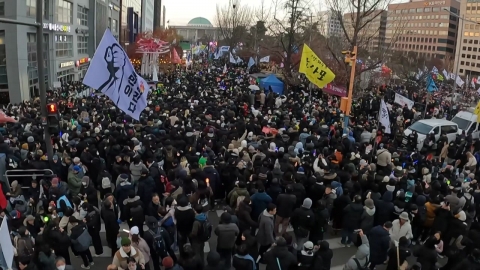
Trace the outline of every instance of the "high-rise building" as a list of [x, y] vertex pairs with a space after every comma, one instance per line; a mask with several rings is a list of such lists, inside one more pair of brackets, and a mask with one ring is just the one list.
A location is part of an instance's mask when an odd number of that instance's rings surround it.
[[480, 56], [478, 56], [480, 49], [479, 39], [480, 35], [480, 4], [471, 0], [461, 0], [460, 13], [465, 16], [465, 20], [458, 22], [462, 25], [459, 26], [458, 37], [456, 41], [456, 52], [454, 67], [450, 72], [458, 73], [458, 75], [467, 75], [471, 78], [480, 76]]
[[[117, 0], [108, 1], [100, 0], [45, 0], [43, 8], [43, 24], [44, 34], [42, 38], [44, 45], [43, 52], [46, 87], [53, 87], [59, 83], [80, 80], [84, 77], [97, 44], [100, 40], [106, 27], [106, 20], [118, 20], [118, 12], [120, 8]], [[37, 65], [37, 50], [36, 45], [37, 37], [35, 27], [10, 24], [0, 24], [0, 103], [17, 103], [39, 95], [39, 81]], [[8, 18], [32, 23], [36, 22], [36, 15], [37, 9], [35, 0], [20, 1], [0, 0], [0, 16], [8, 15]]]
[[428, 58], [438, 58], [443, 59], [454, 58], [458, 21], [457, 17], [450, 15], [450, 11], [459, 15], [460, 2], [456, 0], [446, 0], [424, 1], [414, 0], [408, 3], [390, 4], [388, 7], [387, 42], [392, 45], [392, 50], [410, 52], [414, 52], [421, 56]]
[[162, 1], [160, 0], [154, 0], [154, 4], [153, 25], [153, 29], [160, 29], [162, 25]]
[[[359, 38], [358, 43], [362, 45], [365, 49], [372, 52], [385, 49], [385, 42], [387, 19], [387, 11], [383, 10], [376, 10], [371, 12], [368, 16], [363, 16], [362, 21], [370, 21], [358, 34]], [[356, 13], [347, 13], [343, 15], [343, 22], [346, 32], [350, 38], [353, 36], [354, 30], [352, 21], [356, 19]]]
[[140, 27], [141, 21], [142, 4], [142, 0], [120, 0], [121, 4], [120, 29], [120, 43], [125, 49], [136, 41], [136, 37], [141, 31]]
[[343, 31], [341, 27], [340, 21], [338, 17], [341, 14], [338, 12], [334, 12], [333, 10], [330, 10], [326, 11], [321, 11], [318, 17], [319, 26], [319, 30], [322, 35], [326, 37], [337, 36], [343, 35]]
[[146, 32], [155, 30], [154, 29], [154, 0], [142, 0], [141, 25], [140, 30], [141, 28], [141, 32]]

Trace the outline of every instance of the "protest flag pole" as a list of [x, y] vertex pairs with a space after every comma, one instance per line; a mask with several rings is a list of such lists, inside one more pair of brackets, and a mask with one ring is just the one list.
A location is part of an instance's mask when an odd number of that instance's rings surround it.
[[[45, 60], [43, 54], [43, 0], [36, 0], [36, 22], [33, 23], [5, 18], [0, 18], [0, 23], [20, 25], [31, 26], [35, 27], [36, 29], [37, 66], [39, 79], [40, 100], [41, 104], [41, 114], [43, 119], [47, 120], [47, 100], [45, 80], [45, 68], [44, 64]], [[52, 160], [53, 154], [53, 148], [49, 132], [47, 126], [44, 126], [44, 139], [49, 160]]]

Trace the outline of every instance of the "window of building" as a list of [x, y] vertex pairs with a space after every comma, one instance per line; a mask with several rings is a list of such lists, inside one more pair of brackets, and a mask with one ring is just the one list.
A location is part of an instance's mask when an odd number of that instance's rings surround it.
[[77, 11], [77, 24], [84, 26], [88, 26], [88, 9], [79, 5], [78, 4]]
[[433, 9], [429, 7], [425, 7], [427, 8], [424, 8], [424, 12], [431, 12], [432, 10]]
[[434, 7], [433, 9], [432, 7], [432, 12], [440, 12], [440, 8], [438, 7]]
[[[35, 97], [39, 96], [39, 88], [38, 65], [38, 59], [36, 45], [37, 38], [35, 33], [27, 33], [27, 44], [28, 64], [27, 69], [29, 84], [29, 88], [31, 97]], [[44, 46], [43, 56], [44, 60], [45, 78], [46, 85], [48, 85], [48, 72], [47, 63], [49, 47], [48, 46], [48, 35], [44, 33], [43, 40], [45, 45]]]
[[0, 16], [4, 16], [5, 14], [5, 2], [0, 2]]
[[57, 73], [57, 80], [63, 82], [69, 82], [74, 80], [74, 73], [75, 73], [73, 68], [65, 70], [58, 72]]
[[409, 13], [415, 13], [416, 11], [416, 9], [409, 9]]
[[78, 54], [88, 54], [88, 36], [79, 36], [81, 35], [77, 36], [77, 44]]
[[418, 13], [422, 13], [424, 9], [425, 8], [417, 8], [416, 11]]
[[114, 32], [118, 32], [118, 24], [117, 20], [113, 19], [112, 20], [112, 28], [111, 28]]
[[8, 89], [8, 81], [6, 63], [6, 57], [5, 38], [5, 31], [1, 30], [3, 31], [0, 31], [0, 89]]
[[464, 61], [460, 61], [460, 65], [464, 65], [466, 63]]
[[[34, 17], [36, 16], [36, 11], [37, 9], [36, 4], [36, 0], [26, 0], [27, 14], [27, 16]], [[49, 19], [49, 0], [44, 0], [42, 3], [42, 5], [44, 16], [43, 16], [45, 19]], [[4, 13], [4, 2], [2, 2], [2, 9]]]
[[[62, 23], [72, 24], [73, 22], [73, 4], [70, 2], [63, 0], [59, 0], [59, 4], [56, 11], [57, 13], [57, 22]], [[32, 0], [30, 1], [34, 1], [36, 0]]]
[[55, 52], [57, 57], [72, 57], [73, 55], [73, 36], [69, 35], [55, 35]]

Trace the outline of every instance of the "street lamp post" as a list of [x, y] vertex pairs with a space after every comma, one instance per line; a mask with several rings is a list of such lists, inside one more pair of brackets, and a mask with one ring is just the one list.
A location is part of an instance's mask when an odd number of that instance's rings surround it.
[[[15, 20], [4, 18], [0, 18], [0, 23], [12, 24], [30, 26], [36, 27], [37, 57], [37, 64], [40, 95], [41, 110], [41, 114], [42, 118], [47, 119], [47, 107], [46, 109], [47, 100], [45, 80], [45, 61], [43, 53], [43, 0], [36, 0], [36, 23], [31, 23]], [[48, 127], [44, 126], [44, 139], [49, 160], [52, 160], [53, 154], [53, 148]]]
[[357, 50], [357, 46], [354, 46], [353, 51], [342, 51], [342, 54], [345, 54], [345, 62], [350, 64], [351, 67], [350, 72], [350, 78], [349, 85], [348, 94], [346, 102], [347, 102], [344, 116], [344, 133], [348, 132], [349, 119], [351, 112], [353, 93], [354, 84], [355, 76], [356, 60]]

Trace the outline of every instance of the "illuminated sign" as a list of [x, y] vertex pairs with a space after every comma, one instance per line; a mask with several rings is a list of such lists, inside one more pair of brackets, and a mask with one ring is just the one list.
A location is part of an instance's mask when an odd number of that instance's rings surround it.
[[83, 58], [79, 60], [79, 64], [81, 65], [82, 64], [88, 63], [90, 60], [90, 58], [86, 57], [87, 58]]
[[60, 68], [64, 68], [72, 66], [76, 65], [75, 64], [75, 62], [73, 61], [70, 61], [66, 62], [60, 63]]
[[71, 26], [55, 24], [51, 23], [44, 23], [43, 26], [43, 28], [48, 30], [60, 32], [71, 32]]
[[428, 1], [430, 2], [425, 2], [424, 5], [426, 6], [430, 6], [445, 5], [446, 3], [446, 1]]

